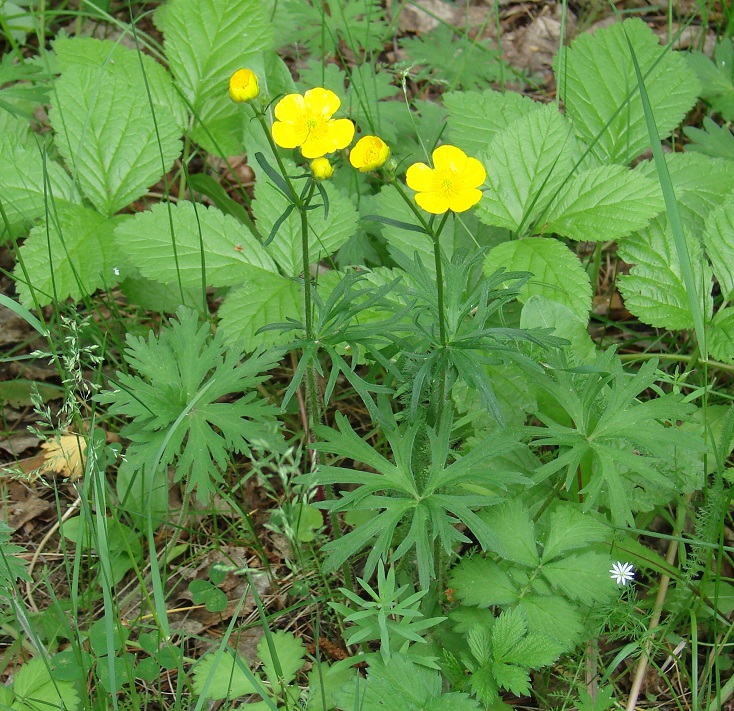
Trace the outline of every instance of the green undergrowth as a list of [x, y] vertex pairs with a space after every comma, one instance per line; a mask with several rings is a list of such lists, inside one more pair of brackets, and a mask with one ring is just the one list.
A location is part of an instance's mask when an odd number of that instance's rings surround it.
[[[6, 52], [0, 64], [0, 210], [4, 249], [15, 259], [3, 305], [35, 329], [35, 337], [2, 360], [52, 364], [60, 385], [2, 382], [1, 395], [10, 409], [28, 401], [47, 460], [33, 471], [5, 468], [51, 502], [52, 519], [38, 540], [0, 523], [1, 708], [20, 711], [213, 708], [429, 711], [526, 707], [596, 711], [633, 706], [717, 710], [734, 695], [730, 650], [732, 642], [731, 452], [734, 445], [734, 137], [734, 58], [731, 10], [720, 15], [714, 56], [673, 50], [640, 18], [621, 19], [561, 46], [554, 63], [555, 99], [538, 100], [541, 78], [513, 68], [486, 33], [440, 20], [435, 28], [412, 36], [400, 31], [400, 15], [415, 3], [348, 0], [327, 4], [302, 0], [170, 0], [155, 7], [93, 3], [44, 12], [21, 1], [0, 5]], [[355, 140], [331, 150], [320, 174], [307, 148], [281, 148], [271, 124], [304, 118], [283, 96], [316, 90], [324, 136], [345, 118], [356, 126]], [[245, 67], [258, 82], [242, 102], [228, 97], [229, 77]], [[379, 159], [360, 165], [356, 140], [375, 135], [386, 148]], [[599, 305], [619, 294], [626, 320], [605, 320]], [[480, 30], [502, 25], [490, 8]], [[712, 4], [684, 22], [716, 14]]]

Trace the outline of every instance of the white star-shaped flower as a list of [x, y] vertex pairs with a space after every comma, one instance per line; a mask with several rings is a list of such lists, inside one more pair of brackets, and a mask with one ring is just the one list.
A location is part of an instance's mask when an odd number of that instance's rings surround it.
[[611, 575], [612, 579], [616, 580], [618, 585], [625, 585], [630, 581], [634, 579], [634, 567], [630, 562], [614, 562], [612, 569], [609, 571]]

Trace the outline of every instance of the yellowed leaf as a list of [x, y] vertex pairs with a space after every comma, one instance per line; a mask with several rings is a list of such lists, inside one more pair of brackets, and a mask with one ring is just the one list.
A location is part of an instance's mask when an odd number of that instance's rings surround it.
[[46, 451], [44, 455], [45, 462], [42, 468], [46, 471], [52, 471], [68, 477], [73, 481], [78, 479], [83, 475], [85, 464], [85, 453], [87, 445], [86, 441], [81, 435], [73, 434], [62, 435], [56, 439], [45, 442], [40, 446]]

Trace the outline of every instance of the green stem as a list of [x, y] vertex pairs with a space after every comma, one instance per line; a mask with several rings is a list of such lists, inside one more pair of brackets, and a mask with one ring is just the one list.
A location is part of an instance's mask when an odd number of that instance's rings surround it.
[[[263, 113], [255, 108], [255, 113], [258, 120], [267, 139], [278, 165], [280, 172], [289, 188], [291, 193], [290, 198], [292, 203], [300, 210], [302, 206], [298, 193], [295, 189], [287, 172], [277, 147], [271, 134], [271, 130], [267, 122]], [[305, 203], [307, 205], [310, 198], [310, 194]]]

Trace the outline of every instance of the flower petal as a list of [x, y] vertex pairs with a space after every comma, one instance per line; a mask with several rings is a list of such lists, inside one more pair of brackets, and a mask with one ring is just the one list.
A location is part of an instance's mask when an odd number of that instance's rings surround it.
[[294, 148], [300, 145], [305, 138], [306, 134], [303, 129], [289, 123], [275, 122], [272, 127], [272, 133], [273, 139], [277, 145], [283, 148]]
[[406, 173], [406, 182], [409, 187], [416, 191], [424, 192], [433, 190], [435, 186], [435, 171], [430, 168], [424, 163], [415, 163], [409, 167]]
[[483, 184], [486, 179], [486, 170], [480, 161], [475, 158], [469, 157], [467, 161], [461, 176], [464, 183], [467, 187], [477, 188]]
[[465, 188], [452, 195], [449, 199], [449, 208], [454, 212], [462, 212], [469, 209], [479, 202], [482, 196], [482, 192], [480, 190], [472, 188]]
[[303, 97], [306, 109], [309, 113], [321, 115], [327, 120], [339, 109], [341, 102], [337, 95], [332, 91], [319, 87], [306, 91]]
[[467, 161], [467, 157], [465, 153], [457, 147], [450, 145], [441, 145], [433, 151], [432, 158], [435, 168], [440, 171], [447, 170], [451, 170], [459, 172], [463, 171]]
[[331, 151], [345, 148], [350, 144], [354, 136], [355, 130], [354, 123], [348, 119], [331, 120], [328, 124], [328, 136], [333, 142], [333, 147]]
[[305, 108], [304, 97], [299, 94], [289, 94], [282, 98], [276, 105], [274, 109], [275, 117], [279, 120], [288, 123], [295, 123], [304, 118]]
[[443, 214], [450, 208], [449, 199], [443, 191], [433, 191], [431, 192], [420, 192], [416, 193], [415, 198], [417, 204], [426, 211], [433, 214]]

